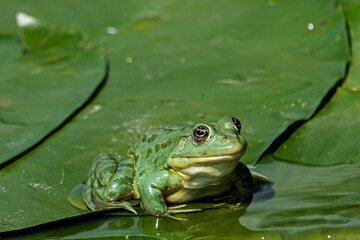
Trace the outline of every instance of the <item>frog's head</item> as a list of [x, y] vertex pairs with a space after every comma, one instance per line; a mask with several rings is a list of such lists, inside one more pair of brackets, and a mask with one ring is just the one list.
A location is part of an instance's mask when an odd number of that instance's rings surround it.
[[183, 167], [198, 165], [202, 165], [207, 163], [226, 162], [230, 161], [235, 162], [245, 153], [247, 145], [246, 140], [240, 135], [241, 125], [239, 119], [232, 117], [224, 117], [217, 122], [207, 124], [205, 123], [199, 124], [194, 127], [191, 134], [187, 136], [183, 136], [180, 140], [178, 145], [172, 154], [171, 158], [172, 166]]

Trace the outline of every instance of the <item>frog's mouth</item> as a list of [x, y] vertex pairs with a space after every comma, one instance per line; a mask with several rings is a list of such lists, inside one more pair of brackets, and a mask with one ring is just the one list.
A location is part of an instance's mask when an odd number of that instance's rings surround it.
[[196, 165], [203, 165], [224, 162], [230, 162], [239, 160], [244, 153], [240, 152], [235, 152], [237, 153], [232, 154], [213, 156], [198, 156], [194, 157], [178, 156], [179, 155], [172, 156], [171, 163], [172, 167], [188, 167]]

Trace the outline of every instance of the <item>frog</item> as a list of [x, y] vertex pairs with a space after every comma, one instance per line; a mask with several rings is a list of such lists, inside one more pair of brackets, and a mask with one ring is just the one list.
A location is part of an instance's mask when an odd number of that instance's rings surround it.
[[[129, 200], [134, 199], [140, 200], [140, 206], [145, 213], [159, 217], [168, 217], [176, 219], [175, 214], [188, 212], [188, 209], [179, 209], [185, 203], [208, 197], [216, 196], [225, 192], [232, 188], [236, 189], [240, 193], [251, 192], [252, 182], [251, 174], [246, 166], [239, 161], [247, 149], [247, 142], [241, 134], [241, 124], [238, 118], [225, 116], [216, 122], [208, 123], [201, 123], [191, 126], [170, 125], [160, 128], [152, 128], [145, 131], [143, 135], [128, 151], [125, 156], [115, 156], [109, 153], [100, 153], [93, 163], [88, 177], [83, 186], [82, 197], [89, 210], [95, 210], [113, 208], [122, 208], [137, 214]], [[179, 207], [168, 207], [168, 204], [180, 204]]]

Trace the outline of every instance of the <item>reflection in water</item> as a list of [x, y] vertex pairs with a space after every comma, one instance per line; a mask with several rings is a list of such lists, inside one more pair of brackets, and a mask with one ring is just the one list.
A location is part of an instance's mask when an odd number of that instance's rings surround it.
[[157, 218], [152, 216], [134, 217], [117, 217], [113, 216], [108, 218], [101, 227], [90, 232], [86, 232], [72, 236], [73, 237], [99, 236], [110, 235], [137, 235], [141, 234], [165, 237], [169, 239], [203, 239], [206, 235], [207, 239], [229, 238], [239, 236], [247, 236], [259, 239], [269, 239], [269, 237], [277, 239], [281, 234], [274, 232], [254, 232], [245, 228], [240, 224], [239, 219], [246, 211], [246, 208], [236, 211], [234, 211], [228, 208], [218, 208], [196, 213], [197, 214], [183, 214], [181, 217], [187, 218], [187, 221], [181, 221], [165, 218]]
[[110, 229], [127, 229], [133, 226], [134, 226], [135, 222], [134, 218], [130, 217], [125, 217], [121, 218], [116, 218], [112, 221], [108, 223], [109, 230]]

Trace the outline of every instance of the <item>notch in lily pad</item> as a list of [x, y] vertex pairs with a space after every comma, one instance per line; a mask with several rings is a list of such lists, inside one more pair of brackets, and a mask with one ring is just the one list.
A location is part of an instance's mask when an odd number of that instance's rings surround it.
[[63, 47], [72, 47], [84, 43], [87, 37], [85, 33], [79, 29], [73, 26], [61, 24], [36, 18], [32, 16], [25, 13], [20, 12], [16, 14], [16, 20], [24, 54], [36, 50], [40, 50], [56, 48]]

